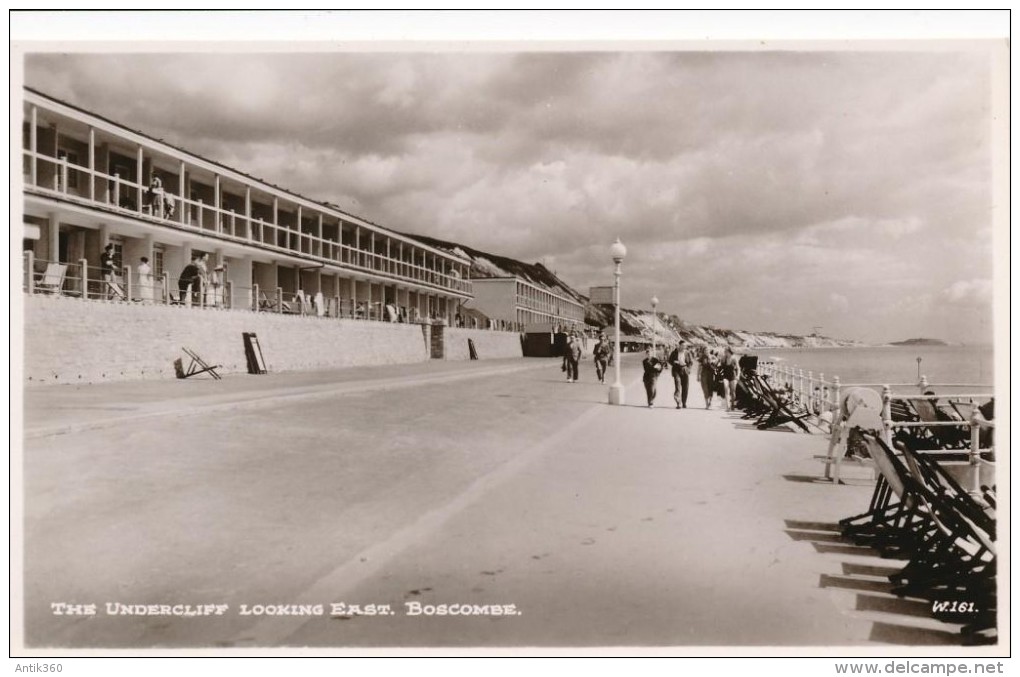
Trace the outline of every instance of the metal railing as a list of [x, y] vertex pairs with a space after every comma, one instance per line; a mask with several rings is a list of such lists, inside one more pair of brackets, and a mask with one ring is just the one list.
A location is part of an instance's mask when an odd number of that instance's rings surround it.
[[[993, 385], [987, 384], [931, 383], [925, 375], [913, 383], [842, 383], [837, 375], [828, 382], [820, 372], [817, 378], [808, 370], [806, 379], [803, 370], [796, 367], [779, 366], [771, 362], [759, 362], [758, 372], [772, 381], [773, 385], [786, 389], [804, 412], [815, 415], [822, 421], [822, 415], [828, 413], [832, 435], [838, 434], [838, 428], [833, 424], [841, 414], [841, 394], [852, 388], [868, 388], [881, 392], [882, 404], [881, 419], [883, 440], [892, 449], [895, 432], [913, 430], [931, 432], [936, 429], [967, 428], [966, 445], [956, 449], [936, 448], [920, 451], [929, 454], [967, 454], [970, 468], [968, 492], [980, 497], [980, 468], [984, 465], [994, 465], [993, 461], [985, 460], [984, 456], [994, 451], [994, 444], [982, 446], [981, 430], [994, 430], [994, 421], [985, 419], [977, 403], [994, 400]], [[971, 407], [970, 416], [965, 417], [957, 413], [956, 419], [942, 420], [893, 420], [893, 402], [911, 403], [916, 401], [926, 401], [936, 405], [940, 402], [952, 404], [965, 404]], [[941, 389], [952, 388], [979, 392], [934, 392], [935, 388]], [[917, 389], [917, 394], [895, 393], [895, 389]], [[830, 453], [834, 445], [830, 442]]]

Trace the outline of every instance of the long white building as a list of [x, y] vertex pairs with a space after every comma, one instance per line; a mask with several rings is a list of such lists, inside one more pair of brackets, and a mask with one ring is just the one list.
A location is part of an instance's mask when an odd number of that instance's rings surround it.
[[524, 327], [530, 324], [550, 324], [571, 327], [583, 325], [585, 317], [583, 304], [516, 276], [472, 280], [474, 299], [466, 305], [480, 311], [490, 318]]
[[[387, 304], [396, 309], [401, 319], [453, 321], [460, 304], [472, 298], [468, 260], [255, 178], [26, 87], [24, 94], [23, 150], [24, 248], [31, 268], [26, 275], [27, 290], [71, 295], [86, 299], [120, 297], [154, 303], [178, 302], [178, 276], [195, 255], [207, 254], [209, 272], [222, 265], [222, 285], [215, 296], [197, 295], [194, 302], [274, 312], [299, 312], [311, 297], [321, 299], [317, 312], [338, 316], [381, 318]], [[107, 244], [113, 244], [117, 266], [111, 285], [100, 268], [100, 257]], [[154, 281], [143, 289], [136, 269], [142, 257], [149, 259]]]

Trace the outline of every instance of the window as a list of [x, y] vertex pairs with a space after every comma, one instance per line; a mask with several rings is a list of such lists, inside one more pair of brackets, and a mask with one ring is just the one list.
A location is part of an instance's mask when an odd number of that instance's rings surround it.
[[123, 259], [123, 240], [119, 237], [115, 236], [111, 236], [108, 243], [113, 245], [113, 257], [115, 274], [119, 274], [121, 269], [124, 264]]
[[153, 256], [152, 267], [154, 279], [158, 280], [162, 280], [165, 270], [165, 249], [160, 246], [154, 246], [153, 251]]

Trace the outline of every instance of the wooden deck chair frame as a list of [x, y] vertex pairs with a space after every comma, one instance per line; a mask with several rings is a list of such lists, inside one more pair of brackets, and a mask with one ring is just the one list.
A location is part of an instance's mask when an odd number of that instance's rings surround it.
[[994, 604], [996, 565], [996, 552], [994, 540], [994, 525], [991, 534], [961, 511], [959, 502], [943, 481], [950, 478], [938, 478], [937, 465], [906, 450], [904, 456], [907, 466], [922, 488], [917, 494], [937, 528], [931, 531], [925, 546], [918, 549], [908, 565], [900, 572], [889, 579], [901, 585], [892, 591], [899, 595], [922, 596], [965, 595], [983, 605]]
[[186, 369], [181, 359], [177, 359], [174, 364], [177, 378], [182, 379], [189, 378], [204, 373], [209, 373], [216, 380], [220, 380], [223, 378], [215, 371], [223, 365], [210, 365], [193, 351], [187, 348], [182, 348], [183, 352], [189, 357], [191, 361]]
[[787, 402], [769, 385], [763, 382], [763, 390], [765, 397], [765, 402], [770, 409], [757, 421], [756, 426], [760, 429], [769, 429], [792, 422], [806, 432], [811, 432], [804, 420], [810, 416], [807, 412], [801, 413], [795, 413]]
[[123, 301], [127, 301], [127, 295], [120, 283], [114, 280], [104, 281], [107, 291], [107, 297], [110, 298]]
[[839, 521], [843, 532], [859, 544], [867, 544], [877, 549], [886, 557], [910, 552], [918, 537], [917, 530], [922, 527], [923, 516], [919, 514], [920, 505], [916, 497], [916, 483], [910, 476], [902, 462], [876, 435], [866, 433], [862, 436], [880, 476], [867, 513]]
[[[881, 469], [887, 481], [901, 480], [900, 489], [909, 494], [920, 509], [916, 513], [920, 518], [920, 524], [909, 525], [909, 563], [899, 572], [890, 576], [890, 581], [898, 585], [893, 591], [896, 595], [938, 599], [962, 595], [981, 600], [980, 604], [995, 607], [995, 552], [993, 538], [959, 510], [949, 491], [951, 487], [936, 476], [937, 466], [934, 461], [904, 449], [902, 460], [877, 436], [865, 435], [869, 450]], [[968, 632], [978, 632], [994, 626], [994, 614], [985, 613], [968, 624]]]

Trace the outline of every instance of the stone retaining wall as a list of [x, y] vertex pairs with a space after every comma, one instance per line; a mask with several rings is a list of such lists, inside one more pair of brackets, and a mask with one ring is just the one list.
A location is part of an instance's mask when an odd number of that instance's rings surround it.
[[173, 360], [180, 357], [189, 363], [181, 348], [191, 348], [208, 363], [222, 365], [221, 373], [247, 372], [242, 332], [257, 333], [269, 371], [286, 371], [419, 362], [428, 359], [427, 334], [420, 325], [296, 316], [171, 306], [112, 303], [36, 295], [24, 296], [25, 376], [26, 383], [69, 383], [168, 378], [174, 378]]
[[520, 334], [512, 332], [444, 327], [445, 351], [445, 360], [470, 360], [468, 338], [474, 341], [479, 360], [503, 358], [523, 357], [523, 352]]

